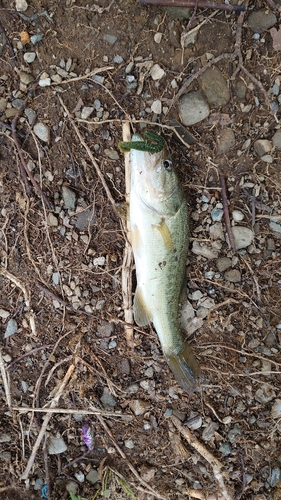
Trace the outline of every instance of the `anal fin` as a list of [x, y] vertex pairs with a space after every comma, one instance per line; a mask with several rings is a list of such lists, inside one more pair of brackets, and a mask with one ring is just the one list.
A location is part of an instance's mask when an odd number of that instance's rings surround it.
[[152, 318], [151, 312], [150, 311], [147, 307], [144, 301], [141, 290], [138, 286], [135, 293], [133, 308], [134, 315], [134, 319], [137, 325], [142, 327], [146, 326], [151, 322]]
[[168, 364], [180, 386], [189, 394], [191, 394], [197, 390], [199, 386], [199, 381], [201, 372], [200, 367], [193, 353], [191, 348], [188, 343], [185, 343], [182, 350], [178, 354], [170, 353], [164, 353]]

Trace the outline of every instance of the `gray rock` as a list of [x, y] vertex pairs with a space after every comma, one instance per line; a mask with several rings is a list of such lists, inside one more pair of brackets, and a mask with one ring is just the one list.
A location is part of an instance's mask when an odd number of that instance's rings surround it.
[[104, 151], [105, 155], [111, 159], [112, 160], [119, 160], [119, 155], [117, 151], [112, 149], [105, 149]]
[[14, 108], [8, 108], [5, 110], [5, 114], [7, 118], [12, 118], [16, 115], [18, 111]]
[[78, 484], [74, 481], [69, 481], [66, 485], [66, 490], [69, 492], [73, 493], [75, 495], [77, 493], [78, 489]]
[[6, 99], [2, 97], [0, 99], [0, 111], [5, 111], [7, 104], [7, 99]]
[[183, 124], [187, 126], [193, 125], [203, 120], [209, 116], [210, 110], [208, 103], [205, 100], [201, 92], [196, 91], [192, 91], [183, 95], [179, 100], [179, 113], [180, 119]]
[[34, 130], [35, 135], [41, 140], [44, 142], [48, 143], [50, 139], [50, 131], [48, 127], [44, 123], [38, 122], [34, 125], [33, 131]]
[[246, 95], [247, 89], [247, 87], [243, 80], [239, 79], [237, 82], [236, 87], [236, 94], [239, 99], [244, 99]]
[[39, 81], [39, 86], [42, 87], [46, 87], [51, 85], [51, 78], [49, 77], [44, 77], [46, 78], [41, 78]]
[[233, 210], [232, 215], [234, 221], [237, 222], [241, 222], [244, 218], [244, 214], [238, 210]]
[[228, 103], [230, 99], [230, 93], [227, 82], [223, 75], [217, 67], [213, 67], [207, 69], [199, 79], [199, 82], [201, 89], [204, 93], [210, 105], [214, 107], [219, 107], [224, 105]]
[[209, 246], [205, 243], [201, 243], [197, 241], [194, 241], [192, 247], [192, 252], [196, 254], [196, 255], [200, 255], [208, 259], [214, 259], [218, 258], [218, 251], [215, 250]]
[[95, 108], [94, 107], [90, 107], [84, 106], [81, 111], [81, 119], [86, 119], [84, 120], [88, 119], [93, 112]]
[[277, 20], [277, 19], [275, 15], [271, 10], [267, 9], [261, 9], [256, 12], [251, 12], [248, 18], [248, 25], [254, 33], [261, 33], [266, 30], [267, 30], [276, 24]]
[[225, 279], [229, 281], [230, 282], [235, 283], [239, 283], [241, 280], [241, 274], [238, 270], [234, 269], [231, 269], [231, 270], [225, 272]]
[[39, 491], [41, 490], [44, 484], [44, 479], [42, 478], [38, 478], [35, 480], [34, 489], [34, 490]]
[[94, 216], [94, 211], [92, 207], [91, 208], [84, 210], [83, 211], [76, 214], [74, 220], [74, 224], [77, 229], [81, 231], [84, 231], [96, 224], [96, 219]]
[[225, 456], [226, 456], [230, 455], [232, 451], [232, 447], [231, 447], [230, 443], [222, 443], [219, 448], [219, 452], [223, 454]]
[[232, 263], [231, 259], [227, 257], [222, 257], [218, 259], [216, 265], [217, 263], [217, 267], [220, 273], [231, 267]]
[[23, 84], [28, 85], [32, 82], [34, 81], [34, 76], [29, 73], [27, 73], [23, 71], [19, 72], [20, 80]]
[[222, 129], [218, 137], [217, 143], [216, 154], [219, 155], [224, 154], [232, 148], [235, 144], [235, 135], [232, 129], [227, 128], [223, 129]]
[[276, 131], [272, 138], [272, 140], [273, 144], [276, 148], [281, 149], [281, 129], [280, 129]]
[[38, 44], [43, 39], [43, 35], [39, 33], [36, 34], [31, 36], [30, 39], [31, 43], [34, 45]]
[[281, 233], [281, 225], [274, 221], [270, 221], [269, 225], [272, 230], [278, 233]]
[[266, 384], [263, 384], [256, 392], [254, 398], [255, 396], [255, 400], [259, 402], [259, 403], [266, 404], [276, 397], [276, 393], [275, 392], [270, 385]]
[[57, 227], [58, 225], [58, 220], [52, 212], [49, 212], [48, 216], [47, 214], [47, 223], [49, 227]]
[[265, 162], [267, 163], [271, 163], [269, 164], [273, 163], [273, 159], [272, 155], [267, 154], [262, 156], [261, 157], [260, 159]]
[[[248, 247], [252, 242], [254, 238], [254, 234], [253, 231], [248, 228], [241, 226], [233, 226], [232, 231], [236, 247], [237, 250]], [[228, 237], [227, 235], [226, 238], [227, 242], [229, 242]]]
[[123, 61], [123, 57], [119, 55], [116, 55], [113, 60], [114, 63], [117, 64], [121, 64]]
[[92, 484], [94, 484], [99, 481], [99, 477], [98, 472], [96, 469], [90, 469], [89, 473], [86, 476], [86, 480]]
[[260, 157], [271, 151], [272, 147], [272, 145], [271, 141], [264, 139], [259, 139], [255, 141], [254, 145], [254, 149], [255, 151]]
[[278, 483], [281, 483], [281, 472], [279, 467], [273, 467], [269, 478], [268, 481], [271, 487], [275, 487]]
[[104, 34], [103, 36], [103, 40], [109, 43], [111, 45], [115, 45], [113, 44], [117, 41], [117, 37], [113, 35], [109, 34]]
[[224, 212], [223, 210], [218, 208], [214, 208], [211, 212], [211, 217], [214, 222], [220, 222], [222, 219]]
[[273, 404], [271, 411], [271, 417], [274, 419], [279, 419], [281, 416], [281, 399], [276, 399]]
[[57, 437], [51, 436], [49, 437], [48, 448], [48, 453], [51, 455], [56, 454], [60, 454], [66, 451], [67, 450], [67, 446], [63, 438], [61, 437]]
[[27, 117], [28, 121], [31, 126], [33, 126], [36, 118], [36, 114], [34, 110], [30, 108], [26, 108], [24, 112], [24, 113]]
[[75, 209], [76, 199], [76, 195], [74, 191], [67, 186], [63, 184], [62, 189], [62, 195], [64, 203], [64, 208], [68, 209], [73, 210]]
[[4, 338], [7, 338], [12, 335], [16, 333], [18, 329], [18, 325], [16, 321], [12, 318], [8, 321], [6, 328]]
[[100, 399], [100, 400], [105, 408], [109, 407], [111, 408], [115, 407], [117, 403], [115, 399], [107, 387], [104, 387], [103, 393]]

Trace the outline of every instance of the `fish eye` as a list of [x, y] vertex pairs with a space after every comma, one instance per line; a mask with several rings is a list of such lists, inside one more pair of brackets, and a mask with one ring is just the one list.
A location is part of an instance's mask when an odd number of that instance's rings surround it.
[[172, 161], [167, 159], [163, 162], [164, 167], [167, 171], [171, 171], [172, 169]]

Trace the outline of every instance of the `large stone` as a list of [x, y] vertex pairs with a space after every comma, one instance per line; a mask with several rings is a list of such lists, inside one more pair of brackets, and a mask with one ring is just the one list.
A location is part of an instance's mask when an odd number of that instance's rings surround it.
[[230, 98], [230, 93], [227, 82], [223, 75], [217, 67], [213, 67], [207, 69], [198, 80], [202, 91], [203, 91], [210, 105], [216, 108], [225, 105], [229, 102]]
[[186, 126], [190, 126], [202, 121], [209, 116], [210, 110], [208, 103], [205, 100], [201, 92], [192, 91], [180, 97], [179, 104], [179, 114], [181, 122]]
[[254, 33], [261, 33], [266, 30], [267, 30], [276, 24], [277, 20], [277, 19], [275, 15], [271, 10], [267, 9], [260, 9], [259, 11], [253, 12], [250, 13], [248, 19], [248, 25]]

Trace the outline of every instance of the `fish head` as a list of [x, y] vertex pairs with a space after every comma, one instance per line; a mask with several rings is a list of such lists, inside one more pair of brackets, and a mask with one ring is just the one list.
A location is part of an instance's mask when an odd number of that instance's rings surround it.
[[[132, 178], [131, 182], [133, 189], [144, 203], [147, 206], [165, 215], [173, 214], [178, 210], [183, 198], [182, 188], [175, 171], [174, 166], [166, 146], [159, 152], [154, 152], [142, 151], [131, 149], [130, 153], [131, 165], [131, 174]], [[134, 135], [132, 141], [138, 141], [142, 140], [140, 136]]]

